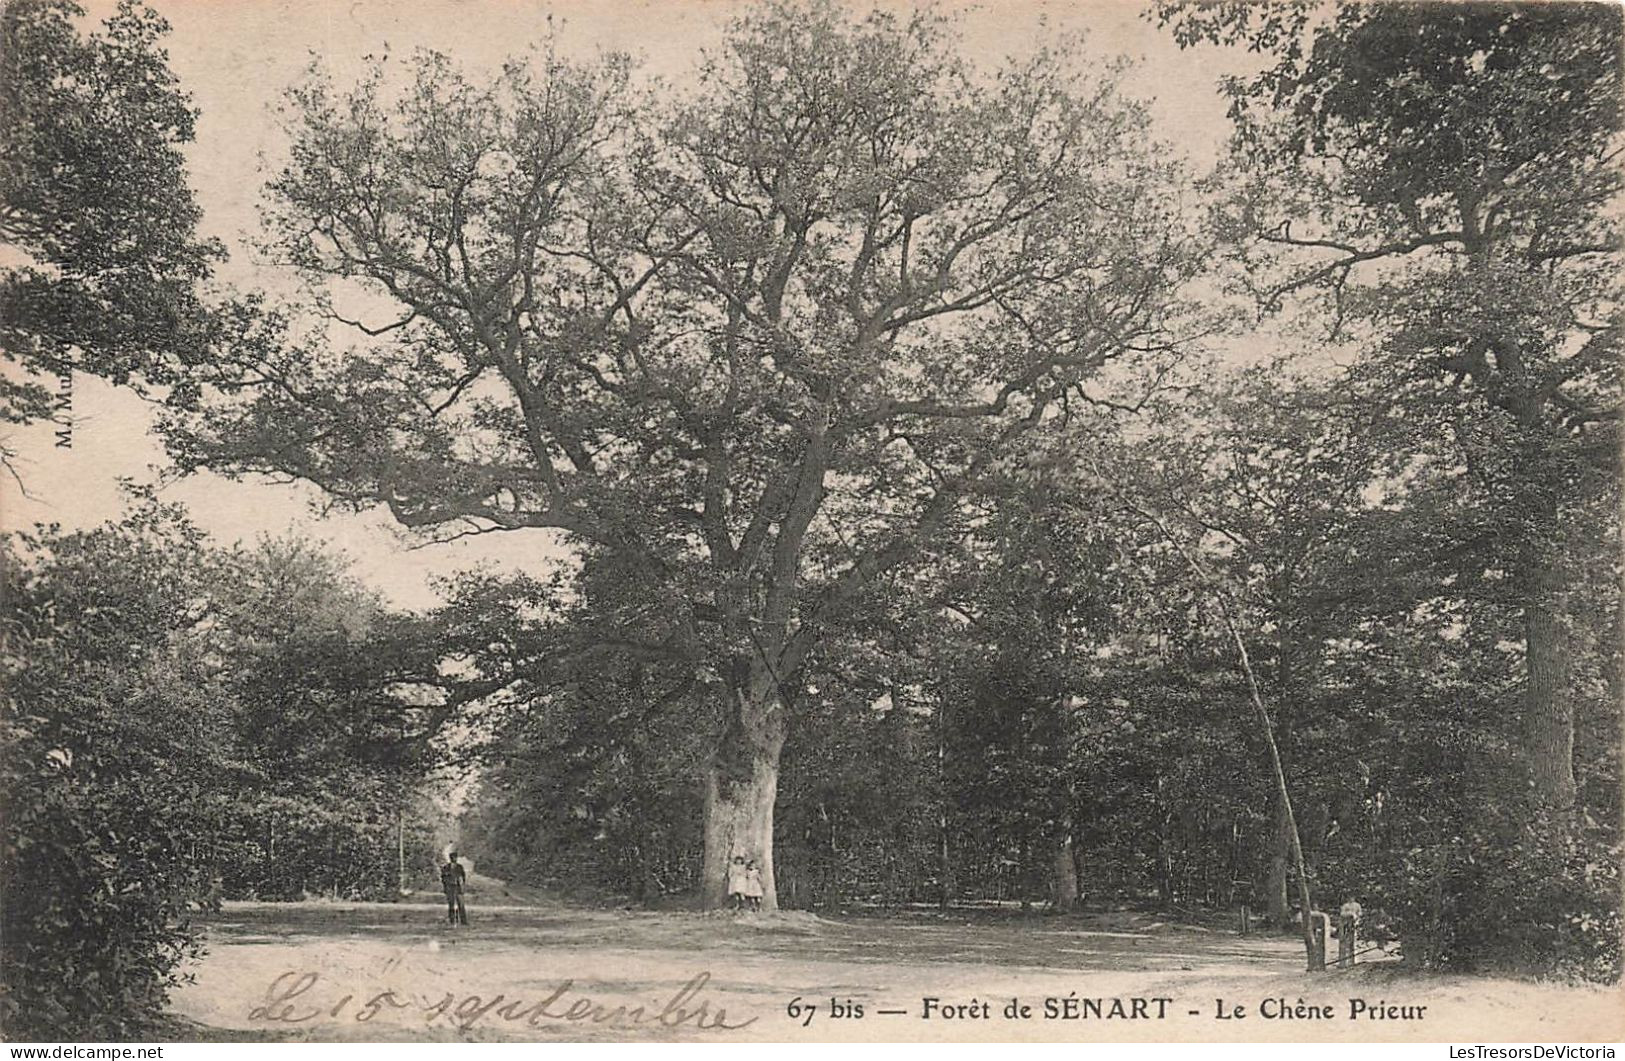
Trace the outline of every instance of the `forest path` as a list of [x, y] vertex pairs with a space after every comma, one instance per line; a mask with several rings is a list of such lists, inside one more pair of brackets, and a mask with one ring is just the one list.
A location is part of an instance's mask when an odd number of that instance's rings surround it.
[[[1494, 993], [1525, 1040], [1578, 1040], [1581, 1026], [1624, 1031], [1617, 993], [1463, 978], [1415, 978], [1381, 965], [1306, 979], [1295, 939], [1164, 924], [1147, 914], [1105, 912], [1063, 917], [924, 913], [825, 918], [803, 913], [718, 915], [577, 909], [478, 877], [470, 884], [469, 927], [448, 926], [442, 903], [231, 903], [207, 921], [209, 953], [174, 997], [174, 1013], [225, 1035], [332, 1040], [822, 1040], [1039, 1038], [1069, 1040], [1198, 1038], [1352, 1040], [1412, 1038], [1484, 1041], [1483, 997]], [[1335, 1017], [1313, 1022], [1256, 1019], [1259, 1002], [1282, 997], [1332, 1005]], [[1350, 997], [1430, 1006], [1422, 1020], [1349, 1019]], [[921, 1018], [924, 998], [990, 1005], [986, 1017]], [[1080, 1019], [1060, 1019], [1067, 996], [1104, 1000]], [[1214, 1009], [1219, 998], [1248, 1007], [1252, 1020], [1218, 1020]], [[864, 1018], [830, 1017], [831, 998], [864, 1007]], [[1015, 997], [1031, 1008], [1028, 1019], [1004, 1020], [1002, 1010]], [[1171, 1000], [1144, 1003], [1144, 1017], [1133, 1017], [1134, 998]], [[1046, 1019], [1045, 999], [1053, 999], [1057, 1019]]]

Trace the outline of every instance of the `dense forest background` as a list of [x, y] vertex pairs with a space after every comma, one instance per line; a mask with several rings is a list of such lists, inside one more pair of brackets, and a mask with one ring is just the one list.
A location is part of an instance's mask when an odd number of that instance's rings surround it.
[[[134, 486], [126, 519], [100, 528], [13, 530], [4, 551], [4, 1015], [26, 1031], [139, 1028], [196, 945], [187, 914], [226, 898], [399, 898], [455, 838], [488, 873], [607, 903], [716, 907], [731, 854], [766, 862], [769, 910], [1003, 903], [1062, 914], [1089, 902], [1149, 904], [1189, 917], [1246, 904], [1278, 927], [1351, 898], [1420, 965], [1614, 981], [1620, 976], [1621, 668], [1619, 256], [1620, 12], [1597, 5], [1170, 5], [1147, 13], [1188, 48], [1252, 48], [1270, 60], [1256, 77], [1228, 81], [1234, 146], [1212, 173], [1192, 174], [1158, 147], [1147, 115], [1079, 45], [1060, 42], [995, 73], [969, 62], [944, 19], [853, 13], [831, 3], [767, 4], [746, 14], [684, 93], [650, 99], [621, 57], [580, 65], [545, 50], [481, 83], [442, 55], [381, 61], [353, 86], [316, 67], [285, 101], [289, 156], [266, 184], [265, 250], [306, 279], [302, 301], [208, 287], [224, 248], [200, 238], [180, 156], [193, 116], [162, 54], [163, 20], [133, 2], [97, 32], [62, 0], [14, 0], [0, 16], [1, 235], [29, 261], [0, 273], [0, 334], [20, 375], [0, 392], [8, 423], [50, 418], [50, 379], [77, 371], [138, 389], [157, 405], [175, 469], [309, 482], [337, 509], [383, 509], [421, 538], [562, 532], [571, 558], [533, 571], [468, 571], [425, 612], [397, 612], [307, 541], [219, 544]], [[468, 809], [449, 827], [445, 792], [456, 785]]]

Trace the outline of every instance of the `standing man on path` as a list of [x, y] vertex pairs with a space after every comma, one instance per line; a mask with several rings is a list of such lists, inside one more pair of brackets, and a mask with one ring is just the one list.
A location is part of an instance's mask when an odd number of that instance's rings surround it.
[[468, 923], [463, 898], [463, 888], [466, 881], [466, 872], [459, 862], [457, 852], [454, 850], [449, 853], [447, 862], [441, 869], [441, 878], [448, 905], [448, 921], [454, 925]]

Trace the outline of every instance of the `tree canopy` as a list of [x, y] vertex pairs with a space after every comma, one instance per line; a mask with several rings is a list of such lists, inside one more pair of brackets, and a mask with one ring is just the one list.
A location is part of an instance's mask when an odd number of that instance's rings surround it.
[[0, 10], [0, 239], [17, 253], [0, 266], [0, 348], [23, 372], [0, 381], [0, 421], [17, 425], [55, 416], [56, 376], [80, 372], [122, 382], [188, 390], [187, 368], [207, 355], [211, 319], [199, 291], [224, 248], [196, 234], [201, 214], [188, 182], [181, 147], [193, 139], [195, 116], [160, 44], [168, 23], [136, 0], [123, 0], [100, 33], [81, 34], [82, 9], [69, 0], [16, 0]]
[[1174, 358], [1189, 327], [1177, 299], [1200, 259], [1179, 208], [1177, 172], [1151, 148], [1143, 112], [1051, 47], [999, 71], [975, 71], [932, 17], [851, 16], [832, 4], [769, 5], [742, 17], [694, 87], [661, 106], [635, 96], [619, 59], [588, 68], [545, 53], [507, 65], [492, 85], [472, 84], [441, 55], [419, 56], [399, 87], [386, 63], [346, 92], [317, 72], [290, 96], [290, 161], [270, 183], [271, 243], [312, 279], [335, 320], [352, 322], [356, 343], [340, 357], [263, 319], [229, 348], [205, 415], [175, 426], [172, 449], [185, 465], [304, 478], [354, 506], [385, 505], [403, 525], [451, 534], [551, 527], [608, 557], [642, 606], [660, 604], [666, 622], [617, 636], [627, 651], [705, 668], [723, 724], [707, 862], [715, 889], [730, 846], [763, 857], [769, 879], [773, 776], [804, 667], [830, 619], [956, 517], [961, 496], [1063, 402], [1091, 400], [1086, 385], [1106, 364]]
[[1229, 84], [1237, 126], [1235, 160], [1245, 181], [1227, 221], [1243, 282], [1269, 311], [1297, 298], [1336, 332], [1353, 327], [1368, 347], [1363, 370], [1386, 391], [1416, 441], [1393, 455], [1396, 467], [1423, 460], [1493, 498], [1501, 518], [1477, 536], [1482, 570], [1509, 571], [1525, 608], [1528, 676], [1525, 715], [1530, 787], [1536, 798], [1556, 808], [1574, 805], [1572, 663], [1561, 634], [1574, 588], [1570, 550], [1585, 551], [1590, 505], [1617, 492], [1620, 417], [1619, 256], [1621, 14], [1611, 7], [1562, 5], [1477, 4], [1441, 9], [1419, 4], [1354, 4], [1315, 20], [1308, 15], [1260, 24], [1235, 5], [1175, 5], [1162, 9], [1188, 39], [1246, 40], [1279, 60], [1255, 80]]
[[[90, 371], [164, 397], [160, 428], [179, 470], [314, 486], [321, 509], [385, 512], [415, 545], [497, 534], [535, 543], [534, 566], [462, 572], [422, 614], [396, 612], [326, 551], [288, 538], [225, 549], [147, 497], [116, 525], [15, 535], [4, 543], [5, 784], [27, 807], [6, 822], [4, 880], [62, 879], [57, 891], [7, 891], [5, 984], [103, 983], [40, 1025], [125, 1030], [120, 1013], [154, 1011], [188, 947], [187, 911], [218, 896], [395, 895], [440, 838], [421, 802], [440, 771], [460, 771], [477, 795], [459, 827], [490, 871], [616, 902], [723, 904], [733, 856], [762, 865], [766, 906], [1041, 905], [1058, 916], [1105, 898], [1202, 918], [1240, 905], [1313, 944], [1311, 911], [1359, 897], [1371, 929], [1431, 968], [1619, 977], [1621, 641], [1619, 251], [1621, 13], [1586, 4], [1164, 3], [1150, 11], [1182, 47], [1249, 48], [1263, 67], [1224, 84], [1235, 134], [1214, 172], [1195, 180], [1122, 87], [1123, 68], [1064, 38], [985, 64], [933, 13], [858, 12], [834, 0], [771, 0], [744, 10], [684, 82], [648, 82], [624, 55], [584, 59], [552, 38], [483, 73], [436, 52], [373, 56], [352, 84], [314, 61], [282, 101], [282, 149], [270, 159], [259, 251], [302, 286], [201, 301], [213, 261], [180, 165], [194, 117], [160, 50], [162, 20], [129, 2], [94, 36], [63, 0], [18, 0], [4, 10], [2, 229], [28, 260], [0, 277], [8, 354], [37, 372]], [[50, 415], [36, 378], [0, 393], [0, 418]], [[126, 930], [101, 948], [57, 945], [113, 926]]]

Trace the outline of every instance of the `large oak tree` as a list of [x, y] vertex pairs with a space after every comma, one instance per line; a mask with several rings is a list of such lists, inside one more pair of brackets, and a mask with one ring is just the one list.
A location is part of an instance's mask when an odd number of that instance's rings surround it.
[[759, 859], [774, 906], [772, 839], [779, 756], [824, 626], [959, 516], [961, 498], [1061, 402], [1087, 399], [1083, 384], [1111, 362], [1170, 357], [1182, 341], [1178, 291], [1200, 260], [1180, 219], [1174, 169], [1158, 156], [1143, 113], [1118, 95], [1112, 78], [1080, 74], [1074, 51], [1045, 48], [992, 72], [962, 60], [937, 19], [853, 18], [829, 3], [767, 5], [742, 18], [692, 81], [655, 103], [632, 90], [624, 63], [573, 64], [551, 50], [509, 63], [491, 84], [474, 84], [439, 55], [418, 57], [403, 88], [390, 61], [346, 91], [316, 73], [290, 95], [291, 156], [269, 185], [268, 242], [313, 280], [313, 303], [350, 328], [304, 331], [300, 307], [242, 314], [205, 415], [172, 425], [173, 449], [184, 463], [309, 480], [342, 504], [386, 507], [402, 525], [440, 536], [498, 531], [560, 532], [613, 570], [628, 602], [618, 630], [597, 623], [601, 640], [634, 657], [688, 666], [708, 688], [717, 714], [704, 776], [705, 900], [724, 901], [724, 866], [735, 852]]

